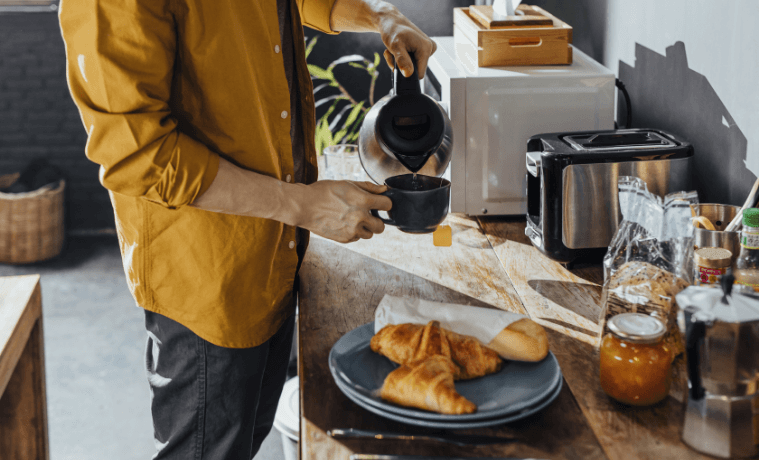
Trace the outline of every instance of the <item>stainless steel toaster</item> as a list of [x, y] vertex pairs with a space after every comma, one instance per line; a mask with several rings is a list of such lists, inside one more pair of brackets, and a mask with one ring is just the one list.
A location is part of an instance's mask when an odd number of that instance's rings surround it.
[[622, 219], [618, 199], [618, 177], [623, 176], [636, 176], [646, 181], [649, 191], [661, 196], [674, 192], [690, 189], [690, 167], [694, 152], [691, 144], [672, 134], [653, 129], [626, 129], [619, 130], [555, 133], [532, 136], [528, 141], [526, 157], [527, 177], [527, 226], [525, 232], [535, 247], [549, 257], [563, 263], [582, 261], [595, 262], [601, 260]]

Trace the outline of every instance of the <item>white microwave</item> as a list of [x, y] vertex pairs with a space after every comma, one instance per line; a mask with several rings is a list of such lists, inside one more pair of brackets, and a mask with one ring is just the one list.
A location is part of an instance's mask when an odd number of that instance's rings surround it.
[[572, 65], [491, 67], [478, 67], [469, 57], [469, 43], [456, 43], [453, 37], [433, 37], [439, 48], [430, 58], [423, 84], [424, 92], [440, 102], [449, 115], [453, 130], [453, 151], [450, 165], [444, 176], [451, 181], [451, 212], [458, 212], [473, 216], [486, 215], [526, 215], [526, 173], [525, 158], [527, 141], [531, 136], [544, 133], [610, 129], [614, 128], [615, 75], [602, 65], [575, 48]]

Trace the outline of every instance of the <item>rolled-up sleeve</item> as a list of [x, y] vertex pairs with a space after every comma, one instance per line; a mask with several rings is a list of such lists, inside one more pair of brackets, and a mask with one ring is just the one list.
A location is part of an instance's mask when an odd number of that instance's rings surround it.
[[338, 32], [331, 29], [330, 22], [330, 17], [335, 0], [296, 0], [299, 7], [303, 25], [322, 32], [330, 34], [337, 34]]
[[203, 144], [179, 131], [169, 105], [176, 47], [176, 29], [168, 6], [169, 0], [79, 0], [75, 2], [62, 2], [59, 18], [67, 56], [67, 75], [70, 91], [79, 111], [88, 136], [86, 156], [100, 166], [100, 180], [104, 187], [116, 193], [148, 199], [170, 208], [177, 208], [191, 203], [210, 186], [218, 170], [219, 156]]

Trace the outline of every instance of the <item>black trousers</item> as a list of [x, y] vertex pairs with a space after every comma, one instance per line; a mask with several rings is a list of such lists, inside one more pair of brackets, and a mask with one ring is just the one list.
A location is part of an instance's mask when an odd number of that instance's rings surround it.
[[156, 450], [154, 460], [252, 460], [272, 427], [277, 405], [285, 381], [294, 328], [294, 315], [289, 318], [275, 335], [262, 345], [246, 349], [232, 349], [216, 346], [202, 339], [180, 324], [164, 316], [145, 310], [148, 337], [146, 351], [146, 365], [152, 400], [151, 404]]

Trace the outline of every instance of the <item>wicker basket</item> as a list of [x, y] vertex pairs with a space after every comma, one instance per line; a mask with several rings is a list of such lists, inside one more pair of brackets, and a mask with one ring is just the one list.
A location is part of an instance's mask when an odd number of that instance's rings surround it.
[[[63, 211], [65, 181], [61, 179], [59, 183], [46, 186], [32, 192], [12, 194], [0, 193], [0, 263], [21, 264], [36, 262], [53, 258], [61, 252], [64, 240], [64, 209]], [[5, 188], [17, 180], [19, 173], [0, 176], [0, 188]]]

